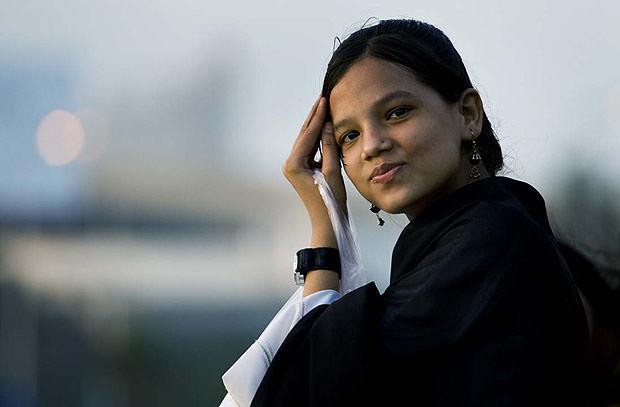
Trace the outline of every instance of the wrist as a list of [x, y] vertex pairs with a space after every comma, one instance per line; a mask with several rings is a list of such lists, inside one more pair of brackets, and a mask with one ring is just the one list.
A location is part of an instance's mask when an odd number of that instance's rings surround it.
[[330, 289], [338, 291], [340, 287], [339, 276], [337, 272], [329, 270], [314, 270], [308, 272], [305, 278], [303, 293], [303, 297], [307, 296], [316, 292], [323, 290]]
[[338, 287], [341, 272], [341, 268], [339, 251], [335, 248], [323, 247], [318, 248], [305, 248], [298, 251], [294, 261], [294, 280], [297, 285], [304, 285], [309, 284], [309, 288], [304, 291], [310, 290], [315, 291], [321, 287]]

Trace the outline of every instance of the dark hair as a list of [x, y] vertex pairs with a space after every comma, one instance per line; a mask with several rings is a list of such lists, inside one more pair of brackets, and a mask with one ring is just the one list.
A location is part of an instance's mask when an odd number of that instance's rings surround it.
[[[473, 87], [460, 56], [447, 36], [439, 29], [428, 23], [410, 19], [395, 19], [391, 20], [382, 20], [376, 25], [363, 28], [355, 32], [340, 44], [331, 57], [324, 80], [322, 94], [328, 101], [332, 90], [355, 62], [364, 57], [371, 56], [399, 64], [411, 71], [418, 80], [437, 91], [446, 103], [453, 103], [458, 101], [464, 90]], [[481, 134], [476, 140], [482, 157], [482, 161], [489, 174], [494, 175], [504, 167], [501, 148], [486, 114], [483, 111], [483, 122]]]

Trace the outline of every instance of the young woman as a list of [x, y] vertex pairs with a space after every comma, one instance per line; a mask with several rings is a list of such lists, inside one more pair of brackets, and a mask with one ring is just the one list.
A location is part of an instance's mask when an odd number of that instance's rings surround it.
[[[305, 275], [301, 305], [288, 315], [285, 306], [257, 342], [265, 359], [260, 367], [241, 361], [224, 376], [230, 404], [261, 406], [297, 406], [396, 405], [479, 406], [586, 405], [585, 384], [589, 334], [587, 317], [580, 295], [549, 226], [543, 197], [529, 184], [495, 175], [503, 166], [500, 146], [487, 119], [479, 93], [474, 89], [460, 57], [445, 34], [430, 24], [412, 20], [385, 20], [376, 25], [359, 30], [342, 42], [329, 61], [322, 92], [307, 118], [282, 170], [306, 206], [312, 225], [311, 247], [299, 252], [298, 271]], [[360, 194], [372, 204], [373, 212], [405, 213], [410, 221], [401, 234], [393, 251], [390, 284], [381, 295], [373, 282], [347, 292], [340, 284], [347, 270], [338, 263], [338, 246], [333, 220], [316, 184], [316, 169], [322, 173], [340, 210], [346, 214], [346, 195], [341, 172], [342, 168]], [[235, 384], [244, 381], [233, 377], [242, 370], [260, 376], [254, 385], [247, 385], [245, 397]], [[323, 160], [313, 161], [320, 143]]]

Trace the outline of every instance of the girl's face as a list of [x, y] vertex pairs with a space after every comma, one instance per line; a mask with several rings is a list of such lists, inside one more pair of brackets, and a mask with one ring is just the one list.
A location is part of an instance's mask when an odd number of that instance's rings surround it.
[[412, 73], [397, 64], [373, 57], [365, 57], [353, 65], [332, 90], [329, 101], [335, 137], [342, 150], [345, 172], [362, 196], [388, 213], [405, 213], [411, 218], [415, 216], [432, 200], [467, 183], [468, 162], [461, 148], [461, 140], [471, 140], [470, 128], [477, 130], [462, 112], [462, 101], [447, 105], [436, 91], [418, 81]]

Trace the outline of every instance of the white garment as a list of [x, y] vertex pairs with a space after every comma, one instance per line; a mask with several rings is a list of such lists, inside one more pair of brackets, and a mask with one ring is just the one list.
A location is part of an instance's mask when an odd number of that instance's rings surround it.
[[354, 225], [342, 212], [321, 172], [315, 169], [313, 177], [326, 206], [336, 237], [340, 256], [341, 270], [340, 292], [333, 290], [322, 290], [303, 298], [303, 286], [298, 288], [279, 311], [260, 336], [246, 351], [223, 375], [222, 379], [228, 392], [219, 407], [249, 407], [252, 400], [275, 354], [290, 331], [304, 315], [317, 306], [323, 304], [330, 304], [347, 293], [367, 283], [367, 276], [362, 267], [359, 248], [356, 241]]
[[307, 296], [303, 298], [303, 287], [299, 287], [280, 310], [259, 337], [233, 365], [221, 376], [228, 393], [220, 405], [221, 406], [243, 407], [249, 406], [264, 375], [275, 354], [290, 331], [301, 318], [318, 305], [330, 303], [340, 298], [341, 294], [334, 290], [322, 290]]

